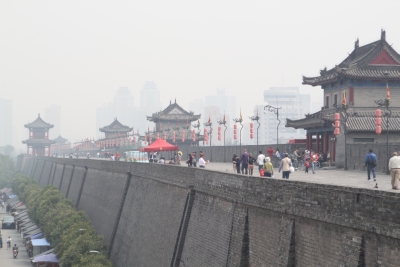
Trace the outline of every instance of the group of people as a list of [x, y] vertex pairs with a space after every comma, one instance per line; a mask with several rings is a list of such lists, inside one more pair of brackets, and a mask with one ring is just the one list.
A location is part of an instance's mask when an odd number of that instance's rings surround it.
[[[388, 170], [390, 171], [391, 179], [391, 183], [392, 189], [397, 190], [399, 190], [400, 170], [400, 153], [396, 152], [393, 152], [391, 157], [388, 163]], [[376, 155], [371, 148], [365, 158], [365, 165], [367, 168], [367, 177], [370, 182], [373, 179], [374, 182], [376, 182], [376, 173], [375, 169], [377, 165], [378, 161], [378, 159]], [[371, 175], [372, 173], [372, 177], [371, 179]]]

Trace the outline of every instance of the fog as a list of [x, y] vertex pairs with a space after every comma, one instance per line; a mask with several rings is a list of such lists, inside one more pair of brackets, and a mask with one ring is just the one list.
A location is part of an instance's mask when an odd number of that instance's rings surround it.
[[317, 76], [324, 67], [331, 68], [338, 64], [353, 50], [355, 40], [359, 38], [361, 46], [379, 39], [381, 30], [386, 29], [386, 39], [400, 53], [399, 1], [218, 1], [113, 1], [0, 1], [0, 98], [13, 99], [13, 145], [19, 148], [23, 147], [21, 140], [28, 138], [28, 130], [24, 128], [24, 124], [32, 121], [50, 105], [61, 105], [61, 135], [71, 141], [96, 136], [96, 108], [112, 100], [119, 86], [128, 86], [135, 97], [135, 104], [139, 106], [140, 92], [145, 81], [154, 81], [161, 93], [162, 106], [166, 107], [173, 98], [186, 109], [193, 99], [215, 94], [217, 88], [225, 88], [227, 94], [238, 96], [236, 107], [241, 108], [243, 116], [251, 116], [255, 104], [263, 104], [263, 91], [271, 87], [288, 86], [299, 86], [302, 93], [312, 93], [312, 101], [322, 100], [321, 88], [301, 85], [302, 75]]

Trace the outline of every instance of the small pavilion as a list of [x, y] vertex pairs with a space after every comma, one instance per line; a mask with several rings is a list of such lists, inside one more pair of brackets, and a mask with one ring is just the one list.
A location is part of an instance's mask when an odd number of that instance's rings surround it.
[[[49, 140], [49, 130], [55, 126], [48, 123], [43, 120], [38, 113], [38, 118], [31, 123], [23, 125], [24, 127], [29, 129], [29, 139], [22, 141], [22, 143], [27, 145], [27, 155], [30, 155], [30, 150], [31, 148], [32, 155], [43, 156], [47, 155], [50, 156], [50, 146], [57, 142]], [[47, 148], [47, 153], [45, 152]]]

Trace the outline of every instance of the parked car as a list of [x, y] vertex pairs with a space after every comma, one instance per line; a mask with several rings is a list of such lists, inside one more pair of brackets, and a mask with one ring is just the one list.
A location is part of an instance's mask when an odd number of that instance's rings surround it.
[[7, 216], [2, 219], [2, 229], [15, 229], [16, 227], [16, 226], [15, 222], [14, 217], [10, 216]]

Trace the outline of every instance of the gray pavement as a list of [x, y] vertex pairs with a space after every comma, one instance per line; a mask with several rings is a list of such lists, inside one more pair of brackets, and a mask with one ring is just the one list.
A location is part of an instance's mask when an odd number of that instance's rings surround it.
[[[26, 252], [25, 247], [22, 243], [22, 239], [20, 234], [14, 229], [1, 229], [1, 233], [3, 240], [3, 248], [0, 249], [0, 267], [27, 266], [32, 266], [30, 262], [30, 258], [28, 256]], [[18, 255], [16, 259], [13, 258], [12, 251], [11, 249], [7, 250], [7, 239], [9, 235], [12, 240], [12, 245], [17, 244], [19, 251]], [[10, 213], [6, 213], [5, 210], [0, 208], [0, 220], [5, 216], [10, 216]]]
[[[298, 170], [290, 174], [290, 180], [316, 183], [342, 186], [360, 188], [384, 191], [396, 193], [400, 193], [400, 190], [393, 190], [391, 186], [391, 176], [383, 173], [377, 173], [377, 180], [375, 183], [372, 178], [369, 182], [367, 179], [367, 171], [345, 171], [342, 169], [333, 169], [325, 170], [321, 168], [316, 170], [315, 174], [313, 174], [310, 167], [308, 175], [304, 171]], [[210, 162], [210, 163], [206, 165], [206, 169], [210, 170], [234, 173], [233, 168], [233, 164], [229, 163]], [[278, 173], [278, 169], [274, 169], [275, 178], [266, 178], [269, 179], [282, 179], [282, 173]], [[254, 176], [260, 177], [258, 171], [258, 167], [254, 166]], [[377, 182], [379, 188], [374, 188]]]

